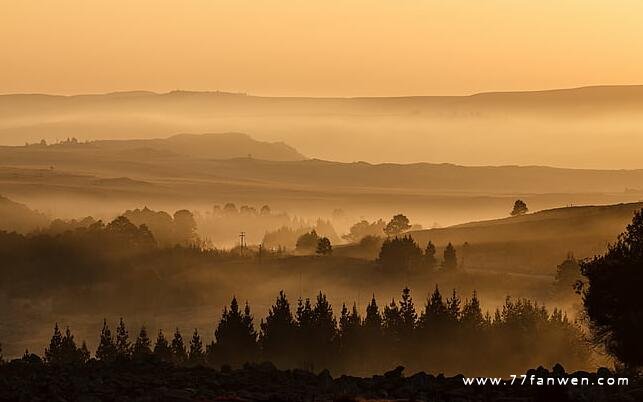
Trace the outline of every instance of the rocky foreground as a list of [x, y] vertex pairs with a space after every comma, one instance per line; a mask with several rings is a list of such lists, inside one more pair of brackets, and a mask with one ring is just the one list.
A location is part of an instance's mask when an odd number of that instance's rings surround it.
[[[301, 370], [278, 370], [271, 364], [247, 365], [241, 369], [233, 370], [224, 368], [220, 370], [204, 367], [185, 368], [157, 362], [129, 362], [106, 364], [94, 360], [82, 366], [56, 366], [16, 361], [0, 366], [0, 401], [78, 401], [82, 402], [107, 401], [160, 401], [177, 402], [200, 401], [361, 401], [366, 400], [391, 401], [643, 401], [643, 381], [630, 379], [628, 386], [592, 386], [464, 385], [462, 376], [448, 377], [420, 373], [405, 376], [401, 367], [381, 375], [365, 378], [345, 376], [334, 378], [326, 371], [316, 374]], [[614, 375], [602, 368], [598, 373], [580, 373], [567, 374], [558, 366], [552, 371], [541, 368], [526, 373], [544, 377], [552, 376], [589, 377]]]

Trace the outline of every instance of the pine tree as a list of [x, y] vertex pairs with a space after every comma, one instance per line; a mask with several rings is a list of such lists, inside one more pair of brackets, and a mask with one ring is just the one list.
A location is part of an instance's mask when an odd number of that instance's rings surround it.
[[121, 316], [116, 332], [116, 340], [115, 344], [117, 356], [117, 358], [122, 359], [129, 359], [131, 356], [131, 344], [129, 340], [128, 332], [126, 328], [122, 317]]
[[366, 316], [362, 325], [370, 331], [377, 332], [381, 331], [382, 323], [382, 317], [379, 310], [374, 293], [372, 298], [366, 309]]
[[448, 270], [453, 270], [457, 268], [457, 259], [455, 247], [449, 242], [444, 250], [443, 255], [443, 269]]
[[153, 353], [156, 357], [162, 361], [172, 361], [172, 351], [169, 344], [162, 331], [163, 330], [159, 330], [154, 348]]
[[460, 309], [461, 301], [457, 294], [454, 288], [451, 297], [447, 299], [447, 303], [446, 304], [449, 318], [453, 323], [457, 323], [459, 321], [461, 313]]
[[427, 268], [431, 270], [435, 268], [437, 264], [436, 253], [436, 248], [434, 244], [430, 241], [429, 241], [424, 251], [424, 263], [426, 267]]
[[117, 355], [116, 349], [112, 335], [106, 320], [104, 320], [103, 329], [102, 327], [100, 338], [99, 345], [96, 351], [96, 358], [100, 360], [109, 362], [115, 360]]
[[471, 300], [467, 301], [464, 306], [462, 310], [461, 321], [464, 327], [469, 330], [476, 330], [481, 328], [485, 326], [485, 322], [491, 320], [491, 317], [487, 311], [488, 317], [484, 317], [481, 310], [480, 303], [477, 297], [477, 293], [474, 289]]
[[315, 331], [313, 325], [313, 312], [311, 303], [309, 297], [302, 301], [301, 297], [298, 301], [298, 305], [296, 313], [296, 342], [295, 346], [296, 352], [297, 365], [302, 368], [313, 369], [312, 352], [310, 345]]
[[151, 342], [147, 333], [146, 327], [142, 326], [138, 335], [132, 348], [132, 357], [135, 359], [144, 359], [152, 354], [151, 346]]
[[261, 334], [260, 343], [264, 354], [264, 358], [272, 362], [278, 366], [295, 364], [290, 355], [289, 350], [296, 341], [296, 328], [289, 302], [283, 290], [279, 294], [274, 305], [269, 309], [266, 321], [261, 323]]
[[203, 362], [204, 354], [202, 341], [197, 329], [195, 328], [190, 344], [189, 353], [188, 358], [191, 363], [195, 364], [199, 364]]
[[178, 327], [177, 327], [175, 331], [173, 340], [172, 340], [170, 348], [175, 364], [183, 364], [187, 359], [187, 354], [185, 345], [182, 336]]
[[398, 341], [401, 332], [402, 322], [402, 318], [396, 302], [393, 298], [390, 304], [384, 308], [383, 315], [383, 328], [388, 337], [394, 341]]
[[412, 298], [410, 294], [410, 289], [407, 287], [405, 287], [402, 292], [400, 303], [399, 301], [400, 307], [399, 311], [401, 320], [401, 335], [405, 336], [409, 336], [414, 330], [416, 325], [417, 315]]
[[449, 314], [447, 307], [443, 300], [442, 296], [437, 285], [436, 285], [435, 289], [427, 303], [424, 311], [420, 318], [420, 325], [423, 329], [431, 331], [443, 331], [445, 325], [448, 320]]
[[63, 337], [61, 332], [60, 332], [58, 324], [56, 323], [54, 328], [54, 332], [50, 341], [49, 347], [45, 349], [44, 355], [46, 363], [54, 364], [58, 364], [62, 363], [62, 357]]
[[209, 358], [213, 363], [220, 364], [228, 364], [233, 366], [237, 366], [247, 362], [254, 361], [257, 357], [258, 351], [257, 338], [257, 334], [254, 328], [253, 319], [247, 302], [242, 314], [235, 296], [230, 303], [230, 309], [224, 308], [222, 317], [215, 331], [215, 336], [216, 342]]
[[320, 292], [317, 297], [315, 305], [312, 310], [313, 328], [313, 337], [310, 344], [315, 348], [313, 355], [313, 363], [321, 367], [329, 367], [330, 363], [330, 358], [336, 354], [337, 338], [337, 322], [333, 314], [332, 307], [328, 301], [326, 295]]
[[63, 336], [60, 351], [60, 362], [68, 364], [73, 363], [80, 363], [81, 361], [80, 351], [77, 346], [75, 342], [74, 337], [71, 332], [69, 326], [66, 329], [65, 335]]

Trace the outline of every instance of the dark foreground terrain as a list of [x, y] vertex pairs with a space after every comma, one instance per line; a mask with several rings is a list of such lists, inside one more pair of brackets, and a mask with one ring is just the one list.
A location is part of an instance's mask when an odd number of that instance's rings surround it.
[[[0, 401], [203, 401], [355, 401], [359, 400], [440, 401], [643, 401], [643, 381], [629, 378], [630, 385], [595, 386], [509, 385], [464, 385], [462, 376], [448, 377], [420, 373], [405, 376], [401, 367], [381, 375], [365, 378], [343, 376], [334, 378], [326, 371], [316, 374], [301, 370], [277, 370], [272, 364], [248, 365], [241, 369], [231, 370], [224, 367], [220, 370], [203, 367], [184, 368], [156, 362], [133, 362], [107, 364], [93, 361], [81, 366], [64, 366], [46, 365], [39, 362], [26, 363], [23, 359], [0, 366]], [[551, 371], [541, 368], [527, 372], [527, 377], [545, 378], [550, 377], [589, 378], [590, 384], [600, 377], [616, 376], [606, 369], [599, 369], [597, 373], [566, 373], [560, 365]]]

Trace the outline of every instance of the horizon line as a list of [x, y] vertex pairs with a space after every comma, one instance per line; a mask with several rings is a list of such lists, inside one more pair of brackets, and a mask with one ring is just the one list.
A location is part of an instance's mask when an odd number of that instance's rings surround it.
[[159, 96], [177, 94], [213, 94], [254, 97], [261, 98], [289, 98], [312, 99], [358, 99], [381, 98], [438, 98], [461, 97], [472, 97], [481, 95], [494, 94], [534, 93], [553, 92], [558, 92], [600, 88], [620, 88], [643, 87], [643, 83], [638, 84], [604, 84], [586, 85], [566, 87], [554, 87], [542, 89], [506, 90], [493, 90], [463, 93], [461, 94], [419, 94], [397, 95], [374, 95], [332, 96], [298, 95], [278, 95], [258, 94], [241, 91], [213, 89], [201, 89], [197, 90], [183, 89], [176, 89], [165, 91], [161, 91], [138, 89], [73, 93], [33, 92], [0, 92], [0, 96], [44, 96], [69, 98], [87, 96], [132, 95], [136, 94], [147, 95], [155, 95]]

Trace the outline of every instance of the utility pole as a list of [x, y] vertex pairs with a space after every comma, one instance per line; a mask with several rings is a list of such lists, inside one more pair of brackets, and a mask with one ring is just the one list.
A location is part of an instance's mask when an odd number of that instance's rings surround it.
[[240, 246], [241, 254], [243, 254], [246, 244], [245, 239], [246, 235], [244, 231], [243, 231], [239, 233], [240, 242]]

